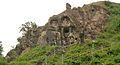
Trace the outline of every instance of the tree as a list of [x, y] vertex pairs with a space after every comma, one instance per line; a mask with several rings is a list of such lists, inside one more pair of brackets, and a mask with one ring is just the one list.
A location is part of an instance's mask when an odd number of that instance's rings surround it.
[[21, 38], [23, 37], [18, 37], [17, 40], [20, 44], [21, 42]]
[[0, 55], [2, 55], [3, 50], [2, 43], [1, 45], [2, 41], [0, 41]]
[[37, 28], [39, 26], [34, 22], [28, 22], [30, 21], [26, 22], [26, 23], [21, 25], [20, 29], [20, 33], [21, 31], [24, 36], [28, 30], [29, 31], [31, 29]]

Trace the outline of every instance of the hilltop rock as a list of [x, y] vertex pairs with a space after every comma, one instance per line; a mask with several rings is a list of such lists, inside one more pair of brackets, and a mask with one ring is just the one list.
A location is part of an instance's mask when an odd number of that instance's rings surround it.
[[70, 10], [71, 9], [71, 5], [68, 3], [66, 3], [66, 10]]

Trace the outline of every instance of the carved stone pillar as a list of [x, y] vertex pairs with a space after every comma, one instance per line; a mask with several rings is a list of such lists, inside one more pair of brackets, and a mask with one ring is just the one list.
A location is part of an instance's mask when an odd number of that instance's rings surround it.
[[64, 28], [62, 26], [61, 31], [61, 47], [63, 44], [63, 32]]

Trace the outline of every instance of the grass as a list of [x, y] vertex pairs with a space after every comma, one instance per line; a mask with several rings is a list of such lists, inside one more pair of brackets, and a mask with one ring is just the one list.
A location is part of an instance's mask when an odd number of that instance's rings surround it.
[[[42, 47], [38, 46], [38, 47], [33, 48], [29, 51], [20, 56], [16, 57], [15, 60], [9, 63], [11, 65], [20, 65], [18, 64], [23, 65], [30, 65], [28, 64], [34, 65], [38, 62], [42, 62], [44, 59], [46, 55], [46, 53], [51, 52], [49, 51], [53, 50], [54, 47]], [[24, 64], [19, 64], [22, 63]]]

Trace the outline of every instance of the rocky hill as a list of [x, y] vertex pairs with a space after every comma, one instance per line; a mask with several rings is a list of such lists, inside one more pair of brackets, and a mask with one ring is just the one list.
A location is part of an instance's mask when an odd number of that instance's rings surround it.
[[77, 7], [79, 8], [73, 7], [75, 8], [71, 9], [71, 5], [67, 3], [66, 6], [66, 10], [63, 12], [57, 15], [53, 15], [53, 16], [49, 18], [48, 23], [45, 24], [45, 26], [37, 27], [39, 28], [29, 30], [21, 39], [20, 45], [21, 46], [17, 47], [8, 53], [5, 59], [7, 59], [8, 61], [9, 55], [14, 54], [16, 56], [20, 55], [25, 52], [25, 51], [29, 49], [29, 45], [36, 46], [36, 45], [45, 46], [49, 46], [53, 44], [53, 42], [56, 42], [58, 46], [59, 45], [64, 45], [64, 42], [66, 42], [66, 44], [69, 44], [70, 39], [72, 44], [73, 43], [77, 40], [81, 40], [81, 41], [83, 40], [79, 38], [82, 37], [80, 38], [91, 39], [96, 39], [97, 37], [98, 32], [102, 32], [102, 30], [104, 27], [106, 23], [109, 16], [109, 11], [106, 7], [105, 8], [104, 2], [96, 2], [99, 3], [101, 3], [104, 6], [100, 6], [95, 3], [91, 4], [85, 5], [82, 7]]
[[[99, 49], [95, 51], [98, 52], [98, 51], [102, 52], [107, 48], [105, 47], [110, 47], [110, 44], [114, 42], [110, 40], [111, 41], [104, 39], [107, 38], [107, 39], [111, 38], [106, 34], [116, 33], [116, 34], [120, 32], [114, 32], [117, 31], [116, 28], [118, 25], [119, 24], [111, 25], [110, 27], [110, 17], [113, 16], [112, 14], [119, 17], [118, 13], [119, 14], [120, 14], [119, 9], [114, 11], [112, 10], [118, 6], [120, 5], [118, 4], [109, 2], [105, 2], [101, 1], [102, 2], [98, 2], [90, 4], [85, 5], [82, 7], [77, 7], [71, 8], [71, 6], [68, 2], [66, 5], [66, 10], [61, 13], [57, 15], [53, 15], [53, 16], [49, 18], [48, 23], [45, 24], [45, 26], [41, 26], [37, 28], [32, 29], [28, 31], [27, 32], [24, 36], [22, 36], [20, 43], [20, 45], [17, 45], [15, 49], [14, 49], [9, 52], [8, 53], [4, 60], [8, 61], [8, 62], [13, 61], [13, 62], [11, 62], [11, 65], [15, 65], [13, 60], [18, 61], [23, 61], [24, 63], [24, 60], [30, 65], [29, 62], [35, 64], [40, 65], [45, 63], [45, 54], [51, 58], [57, 57], [56, 58], [60, 59], [62, 58], [57, 58], [62, 54], [62, 50], [65, 50], [66, 56], [64, 57], [68, 57], [69, 60], [63, 61], [66, 63], [64, 64], [71, 65], [67, 63], [70, 61], [72, 65], [81, 65], [80, 64], [86, 65], [86, 63], [90, 61], [91, 61], [92, 64], [93, 59], [90, 58], [94, 57], [91, 55], [86, 55], [88, 54], [90, 54], [91, 48], [92, 50], [91, 46], [93, 46], [91, 41], [94, 40], [96, 40], [95, 44], [97, 48]], [[82, 56], [82, 52], [85, 52], [86, 50], [87, 52], [85, 56], [86, 58], [87, 59], [83, 58], [82, 63], [81, 63], [81, 61], [76, 62], [81, 54]], [[53, 49], [52, 45], [57, 45], [55, 49], [59, 49], [56, 52], [56, 56], [52, 56], [53, 54]], [[52, 59], [48, 60], [49, 65], [50, 64], [57, 65], [53, 63], [58, 61], [60, 60], [55, 61], [54, 60], [55, 59]], [[73, 51], [75, 53], [73, 57], [70, 55], [68, 54], [72, 54]], [[33, 62], [32, 58], [29, 58], [28, 57], [35, 57]], [[36, 48], [32, 50], [30, 49], [34, 47]], [[99, 50], [102, 46], [102, 50], [103, 51]], [[41, 51], [35, 51], [35, 49]], [[73, 60], [70, 60], [70, 58], [73, 58]], [[62, 63], [58, 63], [58, 65], [60, 65]], [[53, 61], [55, 62], [52, 62], [49, 61], [51, 60]], [[24, 57], [25, 57], [23, 60], [21, 59]], [[37, 52], [39, 52], [38, 54], [37, 56]], [[111, 53], [113, 52], [110, 52], [107, 54]], [[28, 53], [25, 52], [29, 51], [28, 52]], [[27, 61], [27, 58], [29, 59]], [[84, 63], [83, 61], [85, 61], [85, 63]], [[117, 5], [112, 5], [115, 4]], [[17, 58], [15, 57], [18, 56]], [[89, 65], [89, 63], [87, 64], [88, 65]], [[115, 27], [115, 31], [114, 30]], [[35, 60], [36, 58], [36, 62]], [[114, 31], [111, 31], [112, 30]], [[105, 34], [102, 34], [103, 33]], [[75, 44], [76, 43], [78, 44]], [[36, 47], [37, 46], [39, 47]], [[64, 46], [66, 47], [63, 47]], [[45, 52], [42, 52], [43, 51]], [[32, 56], [33, 55], [35, 56]], [[107, 37], [108, 36], [108, 38]]]

